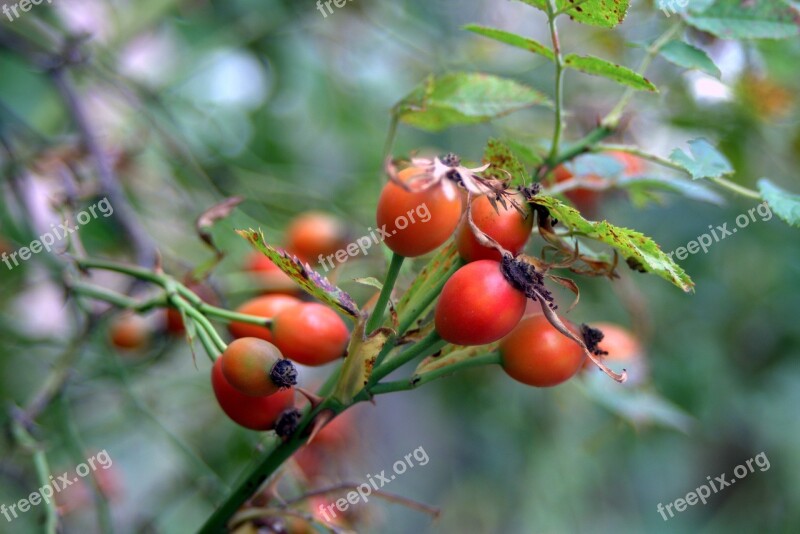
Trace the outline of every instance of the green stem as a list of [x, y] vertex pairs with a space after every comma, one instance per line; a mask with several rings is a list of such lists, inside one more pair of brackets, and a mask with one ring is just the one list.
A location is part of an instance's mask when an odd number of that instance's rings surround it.
[[[671, 27], [658, 38], [648, 49], [637, 70], [643, 76], [655, 57], [660, 51], [672, 38], [677, 32], [683, 28], [683, 24], [679, 23]], [[614, 129], [618, 126], [625, 108], [636, 91], [633, 87], [628, 87], [616, 105], [606, 116], [601, 122], [601, 125], [609, 128]]]
[[[27, 430], [22, 422], [15, 420], [12, 427], [12, 432], [16, 441], [25, 449], [32, 454], [35, 470], [40, 487], [50, 486], [50, 469], [46, 454], [41, 444], [36, 441]], [[45, 519], [44, 532], [47, 534], [56, 534], [58, 530], [59, 519], [58, 518], [58, 512], [54, 500], [48, 499], [45, 503]]]
[[377, 383], [392, 372], [416, 358], [427, 356], [436, 352], [447, 345], [447, 341], [443, 340], [434, 329], [430, 334], [404, 351], [382, 363], [381, 365], [375, 368], [369, 382], [368, 389]]
[[757, 200], [762, 200], [761, 195], [755, 191], [739, 185], [724, 178], [720, 177], [718, 178], [710, 178], [711, 181], [720, 186], [728, 189], [731, 191], [746, 197]]
[[75, 261], [77, 265], [83, 269], [98, 269], [116, 272], [154, 283], [159, 285], [164, 286], [166, 278], [164, 275], [160, 275], [143, 268], [122, 264], [116, 262], [86, 258], [76, 258]]
[[393, 110], [391, 115], [392, 115], [385, 143], [383, 153], [385, 159], [390, 156], [396, 135], [399, 118], [399, 116], [396, 110]]
[[[607, 144], [599, 144], [591, 150], [596, 152], [615, 151], [628, 153], [662, 166], [676, 170], [691, 176], [691, 174], [682, 166], [666, 158], [645, 152], [639, 148], [625, 145]], [[710, 178], [711, 181], [720, 186], [740, 195], [757, 200], [761, 200], [761, 196], [758, 192], [735, 183], [723, 177]]]
[[239, 322], [256, 325], [264, 327], [270, 327], [272, 323], [272, 319], [268, 318], [245, 314], [228, 310], [201, 302], [197, 307], [200, 312], [206, 315], [212, 316], [227, 322]]
[[222, 355], [220, 354], [224, 351], [220, 351], [212, 340], [207, 332], [204, 328], [197, 328], [197, 335], [205, 351], [210, 358], [213, 363]]
[[615, 129], [603, 126], [601, 126], [592, 130], [583, 138], [573, 144], [563, 152], [559, 154], [551, 161], [547, 162], [547, 170], [551, 169], [578, 156], [579, 155], [591, 150], [592, 146], [613, 133]]
[[[218, 506], [200, 530], [198, 534], [218, 534], [225, 531], [228, 521], [247, 500], [262, 486], [264, 482], [282, 466], [284, 462], [307, 442], [306, 429], [317, 414], [326, 409], [333, 409], [330, 400], [322, 402], [316, 409], [307, 411], [294, 434], [286, 440], [278, 442], [268, 450], [258, 464], [249, 471], [223, 503]], [[338, 411], [342, 410], [342, 406], [337, 406]]]
[[367, 335], [377, 329], [382, 324], [385, 309], [390, 297], [405, 258], [399, 254], [393, 253], [385, 281], [378, 299], [372, 313], [367, 322], [366, 331]]
[[407, 309], [408, 313], [400, 320], [398, 328], [398, 335], [401, 336], [412, 326], [414, 322], [433, 302], [437, 298], [446, 282], [457, 270], [463, 266], [463, 261], [459, 259], [453, 262], [453, 265], [444, 273], [433, 287], [422, 295], [418, 302], [410, 302]]
[[556, 22], [557, 15], [558, 11], [556, 5], [555, 0], [548, 0], [547, 7], [548, 24], [550, 31], [554, 54], [555, 68], [555, 121], [553, 138], [548, 160], [553, 160], [558, 153], [563, 127], [563, 78], [564, 68]]
[[498, 352], [492, 352], [486, 354], [477, 356], [419, 375], [415, 375], [409, 379], [390, 382], [379, 383], [371, 387], [369, 391], [372, 395], [377, 395], [394, 392], [411, 390], [433, 381], [453, 374], [468, 368], [499, 364], [501, 360]]
[[68, 288], [78, 294], [98, 300], [104, 301], [120, 308], [127, 309], [141, 313], [146, 312], [156, 307], [166, 305], [166, 299], [163, 295], [146, 301], [139, 301], [120, 293], [104, 288], [81, 282], [68, 282]]

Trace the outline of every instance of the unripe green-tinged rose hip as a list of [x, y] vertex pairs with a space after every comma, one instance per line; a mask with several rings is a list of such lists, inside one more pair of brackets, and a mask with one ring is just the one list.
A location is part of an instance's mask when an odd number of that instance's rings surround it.
[[222, 365], [222, 371], [227, 381], [240, 392], [250, 396], [264, 396], [273, 394], [282, 389], [296, 385], [297, 372], [292, 363], [284, 358], [276, 346], [266, 341], [256, 338], [242, 338], [232, 341], [221, 357]]

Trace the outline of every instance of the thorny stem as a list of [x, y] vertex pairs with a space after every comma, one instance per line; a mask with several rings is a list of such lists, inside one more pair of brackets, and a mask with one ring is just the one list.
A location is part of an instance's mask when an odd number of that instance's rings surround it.
[[564, 68], [556, 22], [558, 11], [556, 5], [555, 0], [548, 0], [547, 7], [548, 24], [550, 31], [554, 54], [555, 70], [555, 123], [552, 143], [548, 159], [553, 161], [558, 153], [563, 127], [562, 107], [563, 95], [563, 74]]
[[[678, 23], [671, 27], [658, 38], [654, 42], [648, 49], [637, 70], [640, 74], [644, 74], [652, 62], [655, 57], [660, 51], [672, 38], [677, 33], [683, 28], [683, 23]], [[614, 129], [618, 126], [625, 108], [636, 91], [633, 87], [628, 87], [616, 105], [606, 116], [601, 122], [602, 126], [608, 127]]]
[[155, 249], [149, 237], [144, 233], [136, 220], [136, 216], [128, 203], [115, 175], [112, 163], [107, 153], [100, 145], [98, 138], [89, 121], [87, 112], [78, 94], [70, 73], [62, 66], [51, 71], [51, 76], [54, 84], [61, 95], [67, 108], [71, 114], [84, 146], [92, 157], [102, 190], [113, 207], [118, 220], [126, 233], [131, 239], [138, 263], [142, 265], [152, 265], [155, 258]]

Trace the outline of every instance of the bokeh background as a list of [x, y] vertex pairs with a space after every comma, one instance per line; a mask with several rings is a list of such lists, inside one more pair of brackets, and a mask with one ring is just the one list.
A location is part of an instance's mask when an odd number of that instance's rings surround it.
[[[281, 244], [283, 228], [300, 212], [319, 209], [342, 218], [357, 237], [372, 227], [391, 107], [432, 72], [481, 71], [512, 77], [552, 95], [553, 68], [544, 60], [465, 32], [461, 26], [472, 22], [518, 32], [548, 43], [545, 16], [521, 3], [472, 0], [377, 2], [355, 0], [324, 18], [311, 0], [147, 1], [54, 0], [0, 26], [0, 162], [3, 166], [0, 235], [8, 251], [27, 245], [59, 218], [51, 205], [75, 184], [78, 207], [92, 205], [94, 172], [45, 59], [56, 43], [71, 35], [86, 56], [70, 67], [80, 97], [145, 232], [157, 243], [166, 270], [178, 276], [214, 255], [196, 236], [193, 222], [209, 205], [238, 194], [247, 200], [212, 232], [226, 256], [211, 278], [225, 304], [235, 305], [257, 292], [241, 269], [249, 247], [232, 229], [259, 225], [272, 243]], [[568, 317], [577, 321], [613, 321], [634, 330], [645, 349], [644, 381], [622, 388], [594, 371], [555, 389], [535, 390], [513, 382], [497, 369], [474, 371], [360, 407], [345, 450], [330, 460], [332, 479], [361, 482], [421, 446], [431, 458], [384, 489], [442, 508], [438, 521], [403, 507], [374, 500], [357, 506], [359, 532], [796, 532], [800, 527], [800, 328], [800, 251], [797, 231], [776, 219], [757, 222], [681, 263], [696, 282], [696, 293], [686, 294], [655, 277], [623, 270], [621, 280], [581, 280], [581, 303]], [[106, 474], [106, 497], [93, 505], [89, 488], [64, 520], [65, 532], [100, 532], [105, 507], [114, 532], [192, 533], [212, 511], [224, 488], [246, 469], [266, 437], [235, 427], [218, 409], [208, 383], [209, 362], [199, 351], [195, 362], [186, 342], [159, 334], [160, 315], [150, 316], [154, 338], [145, 350], [126, 354], [108, 343], [108, 315], [83, 333], [80, 308], [63, 300], [63, 258], [42, 253], [11, 271], [0, 263], [0, 424], [9, 429], [11, 408], [28, 402], [66, 351], [75, 351], [66, 389], [37, 420], [34, 435], [47, 452], [53, 475], [71, 469], [94, 453], [106, 449], [115, 464]], [[662, 92], [635, 96], [618, 140], [664, 155], [699, 135], [715, 142], [738, 170], [734, 180], [750, 187], [762, 176], [799, 192], [798, 40], [741, 43], [691, 35], [719, 64], [723, 78], [682, 71], [658, 58], [648, 75]], [[714, 203], [663, 193], [634, 205], [626, 194], [607, 195], [595, 215], [650, 235], [669, 251], [757, 205], [719, 190]], [[549, 139], [553, 115], [544, 108], [524, 111], [488, 124], [429, 134], [400, 125], [393, 151], [400, 156], [413, 150], [454, 151], [477, 162], [489, 137], [509, 137], [535, 146]], [[636, 1], [626, 22], [612, 32], [561, 21], [563, 48], [635, 66], [642, 48], [673, 22], [647, 2]], [[617, 100], [621, 90], [609, 81], [567, 73], [568, 140], [580, 138]], [[655, 508], [678, 498], [763, 451], [771, 464], [665, 523]], [[0, 503], [10, 504], [38, 488], [30, 454], [6, 433], [0, 443]], [[132, 244], [115, 216], [90, 222], [79, 234], [89, 253], [129, 260]], [[384, 273], [387, 256], [375, 249], [366, 259], [351, 260], [331, 276], [362, 303], [375, 291], [352, 280]], [[41, 506], [9, 524], [0, 516], [0, 532], [39, 532]], [[304, 381], [318, 381], [331, 369], [303, 370]], [[664, 170], [648, 167], [653, 176], [668, 176]]]

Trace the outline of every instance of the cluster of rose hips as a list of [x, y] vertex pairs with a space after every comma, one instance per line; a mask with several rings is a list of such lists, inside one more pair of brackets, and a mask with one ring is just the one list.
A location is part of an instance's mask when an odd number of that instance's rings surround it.
[[[224, 412], [234, 421], [244, 427], [256, 430], [273, 430], [282, 415], [293, 417], [294, 395], [297, 373], [292, 362], [308, 366], [320, 366], [344, 357], [350, 334], [345, 322], [335, 311], [319, 303], [302, 301], [292, 294], [265, 294], [246, 301], [237, 308], [237, 312], [269, 320], [269, 327], [240, 322], [229, 323], [229, 331], [234, 338], [212, 369], [212, 385], [217, 399]], [[287, 251], [308, 264], [320, 254], [332, 254], [346, 243], [347, 232], [344, 224], [334, 217], [323, 213], [309, 212], [296, 217], [287, 228], [285, 246]], [[267, 286], [292, 293], [296, 285], [271, 261], [260, 253], [254, 253], [248, 258], [247, 268]]]
[[[597, 330], [563, 321], [561, 330], [553, 325], [553, 298], [544, 286], [542, 273], [522, 254], [537, 218], [544, 215], [530, 203], [531, 191], [507, 188], [503, 181], [478, 176], [485, 168], [466, 170], [452, 154], [436, 160], [413, 160], [409, 166], [397, 172], [392, 164], [387, 168], [390, 178], [380, 194], [376, 215], [377, 226], [385, 230], [385, 244], [396, 256], [414, 258], [432, 252], [453, 237], [462, 263], [442, 287], [432, 314], [435, 335], [454, 346], [496, 345], [503, 370], [512, 378], [529, 386], [546, 387], [563, 383], [589, 363], [587, 354], [604, 355], [610, 340], [598, 346], [604, 335]], [[253, 430], [271, 430], [284, 423], [290, 427], [300, 417], [294, 406], [297, 371], [294, 365], [321, 366], [344, 357], [351, 335], [343, 319], [332, 309], [320, 303], [300, 300], [296, 295], [297, 285], [275, 264], [261, 253], [254, 253], [246, 260], [246, 268], [273, 292], [250, 299], [238, 307], [235, 312], [265, 319], [263, 325], [234, 321], [228, 324], [233, 340], [214, 363], [211, 375], [213, 390], [223, 411], [237, 424]], [[285, 249], [307, 265], [344, 247], [347, 241], [347, 229], [337, 218], [322, 213], [308, 213], [298, 216], [286, 230]], [[112, 328], [112, 338], [119, 347], [134, 347], [141, 341], [125, 329]], [[177, 309], [167, 309], [167, 330], [177, 333], [184, 331], [183, 318]], [[398, 225], [405, 215], [424, 204], [431, 217], [411, 224]], [[205, 285], [195, 284], [191, 288], [202, 300], [211, 303], [218, 299]], [[383, 313], [367, 304], [363, 313]]]
[[[407, 257], [421, 256], [443, 245], [454, 233], [460, 257], [465, 263], [445, 284], [438, 298], [434, 314], [435, 330], [443, 340], [458, 346], [485, 345], [498, 342], [502, 367], [510, 377], [525, 384], [540, 387], [554, 386], [568, 380], [580, 370], [587, 355], [584, 347], [559, 332], [543, 314], [524, 318], [529, 298], [544, 301], [543, 305], [552, 307], [550, 294], [542, 286], [533, 267], [515, 259], [522, 251], [531, 234], [535, 215], [523, 193], [484, 181], [472, 170], [461, 167], [449, 156], [420, 167], [411, 166], [396, 173], [382, 191], [377, 208], [377, 224], [386, 225], [391, 235], [385, 242], [394, 253]], [[424, 202], [431, 214], [430, 223], [407, 227], [402, 231], [394, 226], [394, 221], [405, 212]], [[585, 341], [585, 346], [597, 356], [607, 353], [597, 345], [603, 336], [598, 330], [569, 324], [568, 328]], [[449, 157], [453, 163], [442, 165]], [[470, 194], [475, 188], [478, 194], [474, 197]], [[526, 281], [525, 273], [533, 274]]]

